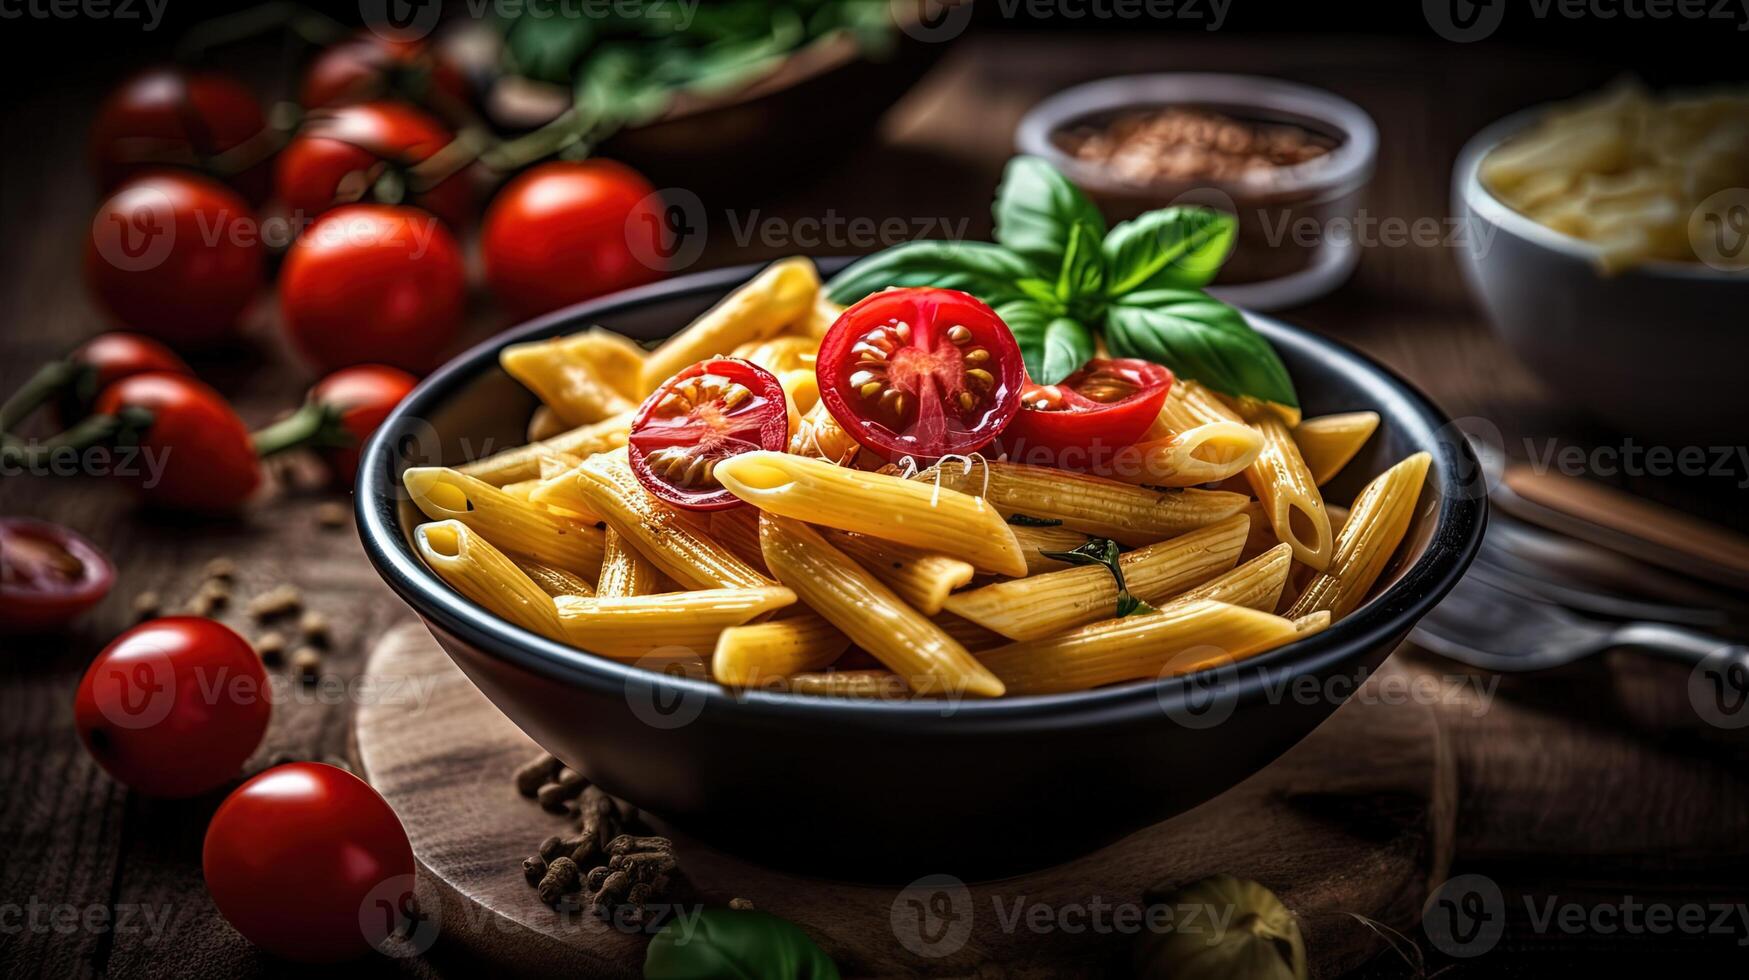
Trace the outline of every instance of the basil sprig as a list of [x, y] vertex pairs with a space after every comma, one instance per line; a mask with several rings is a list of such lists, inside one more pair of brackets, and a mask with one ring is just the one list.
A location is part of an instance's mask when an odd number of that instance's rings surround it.
[[1105, 538], [1094, 538], [1072, 551], [1059, 552], [1040, 550], [1039, 554], [1047, 558], [1075, 565], [1097, 565], [1105, 567], [1114, 579], [1117, 590], [1116, 617], [1121, 618], [1139, 612], [1153, 612], [1154, 608], [1128, 591], [1119, 559], [1119, 548], [1115, 541]]
[[1228, 395], [1299, 407], [1290, 377], [1272, 347], [1252, 329], [1239, 312], [1202, 292], [1218, 271], [1233, 244], [1237, 220], [1223, 212], [1197, 207], [1171, 207], [1146, 213], [1108, 229], [1096, 207], [1070, 181], [1043, 159], [1023, 156], [1010, 160], [994, 205], [996, 243], [922, 241], [899, 245], [857, 262], [835, 277], [828, 287], [832, 300], [846, 305], [891, 286], [933, 286], [970, 292], [992, 306], [1017, 337], [1029, 376], [1040, 385], [1060, 382], [1093, 356], [1096, 334], [1102, 334], [1112, 355], [1155, 361]]
[[785, 980], [839, 980], [840, 973], [834, 963], [803, 930], [786, 920], [760, 911], [709, 907], [690, 917], [679, 915], [660, 930], [647, 947], [643, 972], [644, 980], [695, 980], [706, 977], [739, 980], [778, 978]]

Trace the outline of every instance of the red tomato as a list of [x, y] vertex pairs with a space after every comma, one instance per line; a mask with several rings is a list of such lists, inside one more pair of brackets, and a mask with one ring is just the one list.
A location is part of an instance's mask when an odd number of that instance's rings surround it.
[[270, 690], [258, 656], [244, 639], [222, 624], [201, 617], [172, 617], [147, 621], [121, 634], [92, 661], [77, 690], [74, 706], [75, 726], [88, 751], [111, 775], [133, 789], [152, 796], [183, 797], [204, 793], [232, 779], [260, 742], [271, 716]]
[[117, 331], [97, 335], [77, 348], [65, 359], [78, 370], [57, 407], [63, 423], [70, 423], [84, 417], [98, 393], [115, 381], [141, 373], [158, 372], [192, 375], [193, 371], [180, 357], [159, 342], [140, 334]]
[[609, 159], [576, 162], [562, 161], [539, 165], [513, 180], [494, 198], [485, 216], [480, 239], [487, 281], [497, 299], [519, 316], [530, 317], [610, 292], [656, 281], [666, 271], [646, 261], [662, 253], [662, 208], [653, 188], [639, 173]]
[[433, 86], [442, 97], [466, 103], [469, 89], [464, 76], [436, 50], [420, 42], [393, 41], [368, 31], [324, 49], [308, 68], [301, 83], [299, 100], [305, 108], [335, 106], [398, 96], [426, 102]]
[[[1173, 374], [1163, 366], [1138, 359], [1094, 359], [1057, 385], [1028, 385], [1022, 393], [1022, 410], [1002, 435], [1003, 446], [1026, 462], [1080, 469], [1088, 465], [1091, 455], [1132, 445], [1144, 435], [1157, 418], [1173, 383]], [[1079, 461], [1063, 459], [1064, 452], [1073, 450], [1080, 455]], [[1050, 459], [1034, 459], [1035, 454], [1047, 455]]]
[[203, 870], [208, 890], [221, 913], [247, 940], [275, 955], [306, 963], [334, 963], [368, 953], [412, 907], [415, 866], [409, 839], [392, 809], [371, 787], [345, 770], [319, 763], [300, 762], [277, 766], [250, 779], [223, 801], [209, 823], [203, 850]]
[[370, 362], [381, 362], [412, 371], [423, 371], [434, 365], [460, 330], [466, 298], [465, 271], [461, 250], [441, 221], [428, 213], [410, 207], [362, 204], [333, 209], [302, 233], [287, 254], [280, 277], [280, 303], [287, 335], [306, 358], [323, 370]]
[[151, 414], [151, 422], [138, 437], [143, 459], [139, 462], [141, 492], [149, 503], [167, 508], [203, 512], [230, 510], [245, 501], [260, 484], [261, 473], [248, 430], [219, 394], [195, 378], [167, 373], [148, 373], [126, 378], [102, 391], [95, 409], [99, 414], [116, 415], [127, 409], [142, 409]]
[[[170, 166], [204, 167], [215, 155], [229, 151], [261, 134], [268, 127], [261, 105], [249, 89], [229, 76], [208, 72], [190, 72], [162, 66], [136, 75], [113, 92], [100, 107], [90, 135], [90, 155], [104, 191], [143, 171]], [[236, 183], [257, 201], [266, 184], [264, 167], [255, 166], [236, 176]]]
[[133, 179], [103, 203], [93, 221], [85, 255], [86, 279], [99, 300], [119, 322], [175, 345], [208, 343], [232, 334], [241, 315], [262, 285], [264, 253], [250, 207], [236, 193], [216, 182], [193, 174], [165, 171]]
[[[279, 199], [300, 219], [308, 220], [338, 204], [341, 184], [350, 175], [363, 173], [366, 181], [374, 181], [387, 166], [409, 167], [425, 159], [454, 140], [450, 130], [417, 108], [389, 101], [343, 107], [312, 115], [299, 135], [288, 144], [277, 158], [275, 184]], [[457, 228], [466, 223], [472, 213], [472, 194], [464, 173], [458, 173], [410, 199], [410, 203], [427, 208]]]
[[831, 414], [855, 441], [892, 461], [907, 456], [923, 462], [979, 450], [1002, 432], [1018, 412], [1025, 375], [1021, 353], [1011, 332], [989, 307], [968, 294], [949, 289], [907, 288], [877, 292], [847, 309], [823, 337], [816, 368], [821, 399]]
[[742, 453], [761, 450], [782, 451], [788, 442], [788, 410], [782, 385], [774, 375], [752, 363], [736, 358], [718, 358], [694, 363], [659, 386], [640, 407], [633, 421], [628, 441], [629, 463], [640, 482], [655, 496], [675, 506], [694, 511], [722, 510], [741, 502], [713, 478], [712, 472], [717, 461]]
[[309, 400], [323, 406], [336, 415], [340, 424], [353, 441], [351, 445], [328, 450], [325, 455], [337, 477], [350, 484], [356, 474], [360, 449], [388, 415], [418, 382], [413, 376], [393, 367], [371, 364], [346, 368], [329, 375], [310, 390]]
[[13, 517], [0, 517], [0, 633], [27, 633], [58, 629], [100, 601], [110, 590], [114, 576], [113, 566], [92, 543], [69, 529], [49, 522]]

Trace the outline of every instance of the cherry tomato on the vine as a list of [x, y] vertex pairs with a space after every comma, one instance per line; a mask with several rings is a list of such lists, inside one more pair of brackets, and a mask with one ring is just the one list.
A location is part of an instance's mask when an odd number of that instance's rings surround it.
[[529, 317], [621, 289], [654, 282], [665, 273], [658, 258], [663, 254], [662, 207], [653, 187], [638, 173], [616, 161], [595, 160], [544, 163], [515, 178], [492, 199], [482, 224], [481, 245], [487, 281], [497, 299], [519, 316]]
[[[141, 172], [172, 166], [201, 169], [215, 157], [262, 135], [267, 126], [265, 114], [254, 94], [243, 84], [223, 74], [164, 67], [147, 70], [124, 82], [102, 103], [90, 134], [90, 157], [104, 191]], [[229, 177], [246, 195], [258, 200], [265, 189], [266, 175], [259, 161], [241, 161], [254, 164]]]
[[193, 371], [179, 356], [159, 342], [140, 334], [122, 331], [112, 331], [95, 336], [75, 349], [66, 359], [77, 371], [58, 405], [59, 416], [65, 425], [85, 416], [99, 393], [113, 383], [126, 377], [151, 372], [192, 375]]
[[324, 454], [337, 477], [349, 484], [357, 473], [360, 449], [393, 409], [417, 385], [417, 379], [404, 371], [384, 365], [368, 364], [342, 369], [330, 374], [310, 390], [309, 400], [336, 415], [340, 425], [352, 439], [352, 445], [330, 449]]
[[209, 892], [224, 918], [252, 943], [276, 955], [301, 962], [334, 963], [364, 954], [389, 935], [411, 913], [415, 868], [410, 841], [394, 812], [376, 791], [350, 772], [325, 764], [300, 762], [277, 766], [251, 778], [222, 802], [208, 826], [203, 852], [203, 870]]
[[[362, 186], [345, 190], [354, 200], [389, 167], [404, 169], [421, 162], [451, 142], [454, 136], [443, 124], [415, 107], [393, 102], [374, 102], [343, 107], [312, 114], [299, 134], [280, 152], [275, 165], [275, 186], [279, 198], [294, 215], [307, 220], [341, 203], [344, 182], [357, 180]], [[466, 223], [472, 212], [472, 193], [464, 173], [457, 173], [408, 198], [408, 202], [428, 209], [457, 228]]]
[[628, 458], [636, 478], [655, 496], [675, 506], [694, 511], [721, 510], [741, 502], [715, 479], [712, 471], [719, 460], [743, 453], [761, 450], [782, 451], [788, 442], [789, 416], [783, 388], [776, 377], [759, 366], [737, 358], [716, 358], [695, 363], [661, 384], [641, 406], [634, 417], [628, 439]]
[[[1137, 359], [1094, 359], [1057, 385], [1027, 385], [1022, 394], [1022, 410], [1002, 435], [1003, 446], [1025, 455], [1024, 461], [1033, 461], [1030, 454], [1036, 451], [1059, 455], [1066, 450], [1096, 451], [1127, 447], [1140, 439], [1157, 418], [1173, 383], [1173, 374], [1164, 366]], [[1046, 465], [1066, 465], [1055, 458]]]
[[432, 368], [461, 327], [466, 297], [465, 270], [460, 247], [439, 218], [412, 207], [359, 204], [333, 209], [303, 232], [288, 252], [280, 276], [280, 305], [289, 339], [310, 362], [325, 370], [361, 363], [383, 363], [416, 372]]
[[91, 542], [69, 529], [53, 523], [16, 517], [0, 517], [0, 633], [29, 633], [60, 628], [101, 600], [110, 590], [114, 577], [113, 566]]
[[305, 108], [319, 108], [396, 97], [429, 102], [434, 94], [458, 102], [466, 102], [469, 88], [463, 74], [434, 48], [419, 41], [395, 41], [366, 30], [352, 38], [337, 43], [323, 50], [307, 69], [300, 86], [299, 100]]
[[159, 507], [200, 512], [224, 511], [237, 507], [255, 491], [262, 477], [248, 429], [218, 393], [193, 377], [155, 372], [122, 379], [101, 392], [94, 411], [116, 417], [128, 408], [150, 412], [151, 422], [138, 436], [142, 458], [134, 468], [143, 498]]
[[854, 440], [891, 461], [907, 456], [923, 462], [979, 450], [1000, 434], [1018, 412], [1025, 375], [1021, 352], [1010, 330], [988, 306], [962, 291], [934, 288], [904, 288], [875, 293], [847, 309], [824, 336], [816, 366], [821, 402]]
[[119, 635], [92, 661], [78, 688], [74, 705], [75, 726], [88, 751], [113, 777], [134, 789], [151, 796], [186, 797], [214, 789], [233, 777], [259, 744], [271, 716], [271, 696], [259, 657], [243, 638], [224, 625], [202, 617], [171, 617], [147, 621]]
[[208, 343], [232, 334], [241, 316], [262, 285], [264, 252], [250, 207], [226, 186], [191, 173], [164, 171], [130, 180], [103, 204], [92, 222], [84, 263], [87, 281], [99, 300], [120, 323], [175, 345]]

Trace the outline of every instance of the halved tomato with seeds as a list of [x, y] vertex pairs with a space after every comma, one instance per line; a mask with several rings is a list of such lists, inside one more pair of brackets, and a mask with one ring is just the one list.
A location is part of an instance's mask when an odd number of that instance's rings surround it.
[[744, 452], [785, 449], [788, 440], [789, 416], [783, 388], [774, 374], [739, 358], [716, 358], [697, 362], [664, 382], [647, 398], [635, 415], [628, 439], [629, 462], [640, 483], [654, 495], [672, 505], [694, 511], [722, 510], [741, 502], [713, 478], [713, 469], [718, 461]]
[[847, 309], [825, 334], [816, 367], [821, 399], [835, 419], [858, 442], [893, 462], [907, 456], [922, 462], [975, 451], [990, 443], [1018, 413], [1025, 376], [1021, 352], [1006, 324], [985, 304], [963, 292], [937, 288], [902, 288], [873, 294]]
[[1030, 449], [1046, 449], [1056, 452], [1071, 449], [1121, 448], [1137, 442], [1157, 418], [1174, 381], [1171, 371], [1160, 365], [1137, 359], [1093, 359], [1057, 385], [1027, 385], [1022, 394], [1022, 410], [1003, 436], [1003, 446], [1023, 453]]

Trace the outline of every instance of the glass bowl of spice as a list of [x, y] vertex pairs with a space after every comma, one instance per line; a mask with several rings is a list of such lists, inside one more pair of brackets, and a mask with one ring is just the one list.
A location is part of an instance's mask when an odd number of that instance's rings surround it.
[[1378, 134], [1372, 119], [1356, 105], [1327, 91], [1276, 79], [1233, 74], [1171, 73], [1105, 79], [1068, 89], [1035, 106], [1023, 119], [1015, 136], [1019, 151], [1050, 160], [1095, 200], [1111, 223], [1172, 204], [1193, 204], [1221, 209], [1238, 217], [1238, 232], [1214, 291], [1230, 302], [1257, 310], [1277, 309], [1307, 301], [1339, 287], [1358, 262], [1363, 227], [1360, 211], [1377, 156]]

